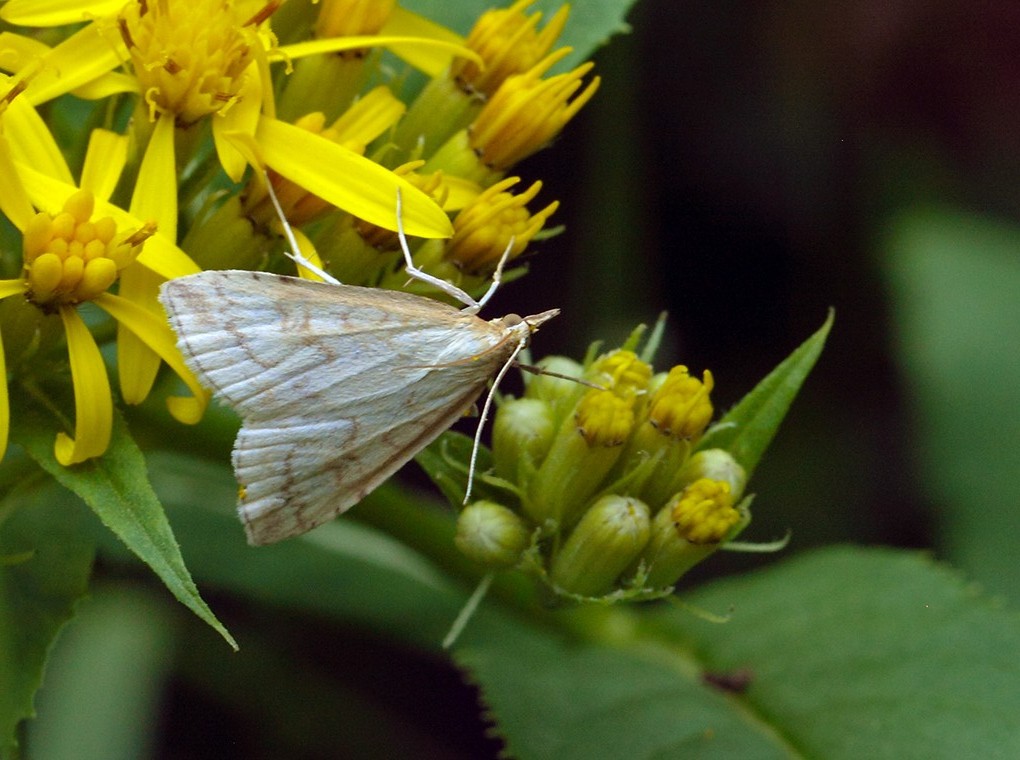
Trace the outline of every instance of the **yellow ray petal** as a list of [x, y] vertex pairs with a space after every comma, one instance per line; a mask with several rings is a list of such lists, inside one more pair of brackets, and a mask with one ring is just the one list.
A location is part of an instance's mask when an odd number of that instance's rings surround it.
[[398, 187], [403, 200], [403, 224], [408, 235], [430, 238], [450, 237], [452, 226], [446, 214], [424, 193], [383, 167], [345, 148], [315, 134], [283, 122], [261, 118], [257, 138], [260, 154], [268, 166], [310, 192], [364, 220], [386, 229], [396, 229], [395, 201]]
[[103, 129], [94, 129], [90, 136], [80, 180], [80, 188], [89, 190], [99, 199], [107, 200], [115, 189], [127, 159], [128, 141], [127, 136]]
[[[165, 239], [176, 240], [177, 204], [173, 117], [163, 113], [157, 120], [142, 160], [132, 198], [130, 211], [135, 217], [156, 222], [159, 235]], [[146, 398], [155, 380], [161, 357], [124, 322], [118, 322], [117, 341], [117, 364], [122, 396], [127, 404], [139, 404]], [[157, 299], [159, 287], [165, 279], [146, 267], [128, 267], [120, 275], [119, 296], [162, 318], [162, 312]]]
[[[485, 64], [478, 54], [463, 45], [460, 40], [435, 39], [413, 36], [345, 36], [314, 40], [281, 46], [279, 51], [290, 59], [294, 59], [316, 55], [383, 46], [398, 51], [418, 51], [417, 55], [406, 56], [401, 52], [400, 56], [417, 67], [416, 60], [436, 73], [423, 69], [426, 73], [434, 76], [442, 72], [454, 56], [468, 58], [479, 64]], [[436, 55], [430, 56], [419, 51], [438, 50]]]
[[23, 185], [11, 155], [10, 148], [5, 136], [0, 132], [0, 209], [18, 229], [23, 230], [35, 214], [35, 210]]
[[246, 70], [246, 74], [236, 102], [224, 112], [218, 113], [213, 117], [212, 132], [219, 162], [227, 175], [235, 182], [239, 182], [243, 175], [247, 162], [246, 158], [225, 135], [237, 133], [251, 136], [255, 134], [258, 125], [260, 110], [262, 106], [262, 86], [261, 69], [254, 60]]
[[38, 170], [69, 184], [73, 182], [73, 178], [60, 149], [46, 124], [22, 93], [8, 102], [3, 117], [5, 134], [9, 142], [13, 157], [17, 160], [29, 164]]
[[94, 302], [106, 311], [147, 345], [182, 379], [194, 395], [190, 397], [174, 397], [167, 400], [168, 408], [175, 418], [184, 423], [193, 424], [199, 421], [208, 403], [209, 395], [186, 366], [180, 353], [176, 347], [176, 337], [162, 314], [156, 315], [122, 297], [107, 292], [97, 297]]
[[127, 52], [119, 38], [101, 32], [97, 23], [86, 26], [59, 44], [37, 62], [39, 70], [29, 81], [24, 95], [33, 105], [45, 102], [91, 81], [118, 67], [127, 57]]
[[[398, 6], [393, 9], [381, 32], [385, 36], [407, 36], [440, 40], [462, 47], [465, 39], [451, 30], [403, 8]], [[437, 46], [397, 45], [387, 46], [393, 53], [424, 73], [434, 78], [440, 75], [450, 63], [453, 57], [449, 52]]]
[[27, 26], [56, 26], [77, 23], [90, 20], [95, 17], [113, 15], [124, 5], [124, 0], [9, 0], [0, 11], [0, 17], [12, 24]]
[[75, 397], [75, 435], [73, 439], [63, 432], [57, 434], [54, 453], [58, 462], [66, 467], [103, 454], [109, 445], [112, 426], [112, 403], [109, 382], [102, 357], [92, 335], [74, 308], [64, 306], [59, 311], [65, 328]]

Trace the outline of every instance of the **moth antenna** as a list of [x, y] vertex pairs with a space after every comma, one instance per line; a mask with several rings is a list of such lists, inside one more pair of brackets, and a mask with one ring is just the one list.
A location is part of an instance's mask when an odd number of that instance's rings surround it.
[[442, 641], [443, 650], [449, 649], [456, 641], [486, 595], [494, 577], [494, 572], [488, 572], [483, 576], [478, 585], [453, 622], [449, 631]]
[[609, 390], [608, 388], [580, 377], [566, 375], [547, 370], [540, 366], [518, 362], [517, 365], [521, 370], [529, 372], [536, 375], [542, 375], [571, 381], [596, 390]]
[[515, 363], [515, 359], [527, 344], [529, 336], [525, 335], [521, 339], [517, 346], [496, 375], [484, 402], [474, 438], [469, 465], [469, 471], [465, 494], [462, 504], [467, 506], [472, 491], [478, 451], [480, 447], [481, 437], [491, 406], [495, 394], [500, 383], [511, 366]]
[[485, 294], [478, 301], [465, 291], [448, 281], [425, 272], [414, 264], [404, 229], [402, 217], [402, 194], [398, 187], [396, 198], [396, 217], [398, 238], [405, 262], [405, 269], [410, 277], [429, 284], [461, 302], [465, 307], [463, 311], [470, 314], [477, 314], [497, 290], [501, 281], [503, 267], [513, 247], [514, 239], [512, 238], [499, 263], [493, 275], [493, 280]]
[[303, 255], [293, 230], [274, 191], [267, 172], [263, 171], [264, 178], [269, 196], [283, 227], [285, 237], [293, 250], [283, 252], [298, 265], [310, 271], [329, 283], [338, 285], [342, 283], [309, 260]]

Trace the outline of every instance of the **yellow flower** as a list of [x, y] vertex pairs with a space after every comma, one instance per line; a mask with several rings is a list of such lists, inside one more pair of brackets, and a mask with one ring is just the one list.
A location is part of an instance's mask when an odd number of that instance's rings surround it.
[[558, 61], [571, 52], [569, 48], [564, 48], [543, 59], [525, 73], [507, 78], [480, 112], [468, 131], [469, 143], [484, 165], [493, 170], [505, 170], [546, 146], [593, 96], [601, 82], [596, 75], [580, 93], [583, 78], [594, 66], [588, 62], [567, 73], [543, 79], [542, 75]]
[[[269, 68], [270, 54], [282, 60], [326, 52], [399, 42], [443, 49], [446, 60], [462, 47], [448, 40], [423, 40], [408, 36], [350, 37], [275, 48], [268, 18], [278, 5], [255, 0], [231, 3], [226, 0], [130, 0], [124, 3], [53, 0], [41, 11], [33, 0], [11, 0], [0, 9], [0, 17], [13, 24], [49, 26], [91, 21], [51, 50], [27, 38], [5, 34], [5, 46], [23, 54], [17, 68], [26, 84], [24, 95], [34, 105], [71, 91], [83, 97], [104, 97], [117, 92], [136, 92], [156, 126], [145, 127], [143, 118], [134, 121], [146, 146], [142, 170], [149, 166], [183, 163], [191, 157], [175, 155], [175, 132], [210, 117], [218, 161], [231, 180], [239, 181], [248, 163], [260, 170], [267, 166], [334, 205], [381, 226], [395, 228], [394, 205], [398, 187], [403, 194], [405, 229], [420, 237], [448, 237], [451, 222], [427, 196], [376, 163], [327, 140], [276, 120]], [[176, 173], [158, 183], [161, 231], [177, 213]], [[113, 72], [125, 60], [131, 60], [131, 77]]]
[[529, 243], [559, 206], [559, 201], [554, 201], [537, 213], [531, 214], [525, 206], [541, 191], [542, 183], [537, 181], [521, 194], [515, 195], [506, 191], [520, 180], [512, 176], [488, 188], [457, 214], [453, 221], [454, 233], [445, 250], [444, 257], [469, 273], [491, 274], [512, 239], [513, 243], [508, 260], [514, 259], [524, 251]]
[[672, 505], [671, 516], [676, 529], [681, 537], [693, 544], [715, 544], [721, 542], [729, 530], [740, 520], [740, 513], [732, 506], [733, 499], [728, 482], [702, 478], [687, 486]]
[[[118, 278], [141, 265], [158, 269], [164, 277], [196, 272], [198, 268], [149, 224], [104, 200], [106, 194], [112, 190], [126, 158], [126, 139], [102, 130], [92, 134], [83, 171], [83, 181], [89, 188], [76, 189], [70, 182], [70, 174], [51, 135], [28, 104], [18, 98], [4, 99], [1, 110], [4, 138], [0, 143], [0, 208], [23, 234], [23, 275], [17, 278], [0, 281], [0, 298], [20, 296], [37, 309], [39, 320], [58, 314], [66, 334], [76, 409], [74, 437], [59, 433], [53, 454], [61, 464], [71, 465], [105, 453], [113, 424], [109, 382], [99, 349], [76, 309], [88, 301], [104, 309], [138, 340], [170, 365], [195, 395], [191, 398], [172, 398], [167, 402], [173, 415], [185, 422], [199, 421], [209, 397], [185, 367], [174, 336], [157, 306], [107, 291]], [[7, 386], [0, 383], [0, 451], [5, 449], [9, 427]], [[144, 399], [130, 397], [122, 374], [122, 391], [130, 404]]]
[[510, 8], [489, 10], [481, 15], [466, 39], [465, 45], [480, 55], [482, 63], [465, 58], [454, 61], [449, 73], [466, 90], [491, 96], [509, 76], [526, 72], [546, 56], [564, 28], [570, 9], [562, 5], [540, 32], [536, 30], [542, 14], [525, 15], [524, 11], [534, 0], [518, 0]]

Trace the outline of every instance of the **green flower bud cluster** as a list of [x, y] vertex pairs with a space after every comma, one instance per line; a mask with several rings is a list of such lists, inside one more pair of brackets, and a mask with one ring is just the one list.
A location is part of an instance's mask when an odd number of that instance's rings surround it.
[[491, 568], [504, 568], [517, 565], [535, 570], [556, 592], [576, 598], [648, 596], [672, 587], [687, 570], [716, 550], [746, 525], [748, 518], [740, 503], [746, 480], [743, 469], [729, 453], [720, 449], [694, 450], [712, 418], [712, 375], [707, 370], [700, 380], [681, 365], [659, 375], [632, 350], [617, 349], [582, 364], [562, 357], [549, 357], [538, 364], [545, 373], [531, 378], [522, 397], [503, 399], [493, 422], [493, 481], [505, 485], [506, 500], [477, 502], [465, 508], [458, 523], [457, 544], [466, 555]]

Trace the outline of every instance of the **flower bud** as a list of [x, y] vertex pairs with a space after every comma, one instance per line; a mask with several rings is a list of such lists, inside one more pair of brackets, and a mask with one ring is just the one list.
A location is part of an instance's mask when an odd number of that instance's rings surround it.
[[582, 517], [552, 562], [551, 580], [564, 591], [584, 596], [599, 596], [612, 591], [616, 580], [641, 552], [649, 540], [649, 509], [644, 503], [634, 498], [610, 494], [597, 500]]
[[675, 526], [682, 537], [694, 544], [719, 544], [729, 531], [740, 519], [740, 514], [734, 506], [729, 484], [724, 481], [718, 481], [702, 478], [687, 486], [678, 496], [672, 508], [672, 516]]
[[695, 545], [683, 538], [677, 530], [672, 517], [672, 503], [659, 511], [652, 522], [650, 539], [640, 558], [648, 573], [645, 582], [646, 588], [661, 588], [672, 587], [692, 567], [717, 550], [718, 545]]
[[554, 439], [548, 454], [529, 485], [527, 497], [524, 501], [524, 510], [539, 524], [550, 518], [563, 526], [571, 525], [621, 455], [622, 447], [633, 426], [632, 399], [621, 398], [610, 391], [589, 390], [581, 399], [574, 414], [563, 421]]
[[566, 378], [581, 378], [584, 374], [584, 369], [581, 364], [569, 358], [554, 355], [542, 358], [536, 365], [543, 370], [565, 377], [558, 377], [547, 374], [539, 374], [529, 379], [525, 393], [525, 397], [543, 400], [551, 406], [557, 419], [561, 419], [574, 407], [585, 391], [585, 386]]
[[491, 501], [479, 501], [467, 506], [460, 514], [456, 525], [455, 544], [466, 556], [487, 567], [504, 568], [516, 565], [530, 543], [530, 532], [526, 523], [510, 509]]
[[700, 479], [705, 478], [715, 481], [722, 481], [728, 484], [731, 500], [737, 502], [742, 498], [747, 479], [744, 469], [729, 452], [722, 449], [706, 449], [691, 456], [679, 474], [676, 490], [680, 490]]
[[501, 404], [495, 417], [492, 436], [494, 462], [497, 475], [512, 482], [518, 482], [530, 476], [545, 457], [552, 443], [556, 428], [551, 407], [546, 403], [537, 399], [525, 398], [511, 398]]

